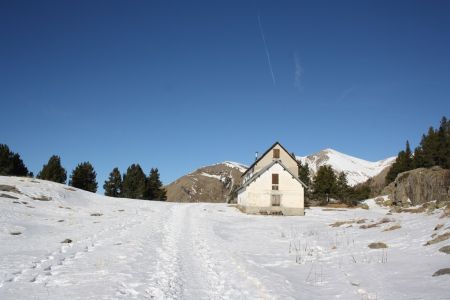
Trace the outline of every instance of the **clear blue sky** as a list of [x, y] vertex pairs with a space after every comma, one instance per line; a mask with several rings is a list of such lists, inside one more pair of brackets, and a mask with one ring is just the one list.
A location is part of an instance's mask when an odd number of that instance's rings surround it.
[[307, 155], [327, 147], [369, 160], [377, 160], [397, 154], [408, 138], [414, 148], [429, 125], [437, 126], [441, 117], [450, 113], [450, 1], [444, 1], [92, 1], [0, 1], [0, 141], [21, 154], [27, 166], [36, 174], [52, 154], [58, 154], [69, 173], [78, 162], [90, 161], [96, 169], [100, 187], [112, 168], [118, 166], [123, 173], [131, 163], [139, 162], [147, 174], [151, 167], [159, 167], [164, 184], [200, 166], [227, 160], [251, 163], [256, 150], [263, 151], [277, 139], [297, 155]]

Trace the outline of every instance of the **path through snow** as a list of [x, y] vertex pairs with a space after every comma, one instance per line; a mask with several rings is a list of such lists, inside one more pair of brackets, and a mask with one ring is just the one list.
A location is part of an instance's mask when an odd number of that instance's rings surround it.
[[[368, 210], [356, 209], [324, 211], [320, 208], [309, 209], [304, 217], [252, 216], [243, 214], [225, 204], [181, 204], [108, 198], [78, 190], [72, 190], [63, 185], [37, 180], [0, 177], [0, 184], [16, 187], [16, 192], [1, 192], [0, 201], [0, 299], [304, 299], [412, 299], [446, 299], [450, 293], [447, 276], [431, 277], [436, 270], [450, 266], [449, 256], [437, 250], [448, 243], [444, 242], [429, 246], [423, 246], [433, 233], [441, 234], [450, 230], [449, 219], [439, 219], [439, 211], [432, 215], [418, 214], [395, 214], [387, 216], [387, 210], [377, 207]], [[388, 250], [368, 249], [367, 244], [381, 240], [389, 245]], [[361, 225], [374, 223], [388, 217], [390, 222], [367, 229], [360, 229]], [[37, 201], [30, 197], [43, 196], [51, 197], [51, 201]], [[402, 228], [392, 231], [383, 231], [394, 224], [400, 224]], [[348, 221], [343, 226], [331, 227], [335, 221]], [[438, 223], [444, 225], [437, 230], [433, 230]], [[60, 243], [66, 239], [71, 239], [73, 243]]]

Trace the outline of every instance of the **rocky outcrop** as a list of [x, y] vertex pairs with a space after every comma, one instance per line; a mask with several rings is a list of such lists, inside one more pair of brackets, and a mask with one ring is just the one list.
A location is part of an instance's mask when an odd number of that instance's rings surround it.
[[167, 191], [167, 201], [174, 202], [226, 202], [231, 198], [234, 191], [240, 184], [240, 177], [246, 169], [245, 166], [231, 162], [226, 162], [204, 167], [184, 176], [183, 176], [165, 187]]
[[429, 169], [421, 168], [416, 169], [398, 174], [397, 179], [382, 190], [382, 194], [388, 194], [394, 205], [406, 206], [413, 205], [413, 206], [418, 205], [432, 201], [436, 201], [437, 207], [444, 207], [450, 200], [450, 170], [438, 167], [434, 167]]

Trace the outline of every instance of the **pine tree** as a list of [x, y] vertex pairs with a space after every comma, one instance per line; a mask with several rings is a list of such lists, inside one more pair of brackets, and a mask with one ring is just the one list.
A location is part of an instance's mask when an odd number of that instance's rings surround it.
[[0, 144], [0, 175], [11, 176], [30, 176], [31, 174], [26, 167], [21, 158], [19, 154], [12, 152], [6, 144]]
[[71, 186], [95, 193], [98, 187], [96, 179], [96, 173], [92, 165], [88, 162], [84, 162], [79, 164], [72, 172], [69, 183]]
[[413, 161], [412, 154], [410, 148], [409, 143], [407, 140], [405, 150], [400, 151], [395, 161], [392, 165], [387, 174], [385, 180], [387, 185], [388, 184], [392, 182], [396, 179], [396, 178], [398, 174], [413, 169], [414, 165], [415, 165]]
[[167, 199], [166, 195], [166, 191], [163, 187], [162, 183], [160, 180], [160, 176], [157, 168], [152, 168], [149, 175], [148, 180], [147, 178], [146, 190], [144, 198], [150, 200], [157, 200], [164, 201]]
[[325, 165], [319, 168], [312, 184], [313, 188], [313, 195], [318, 199], [323, 201], [321, 202], [328, 202], [329, 198], [336, 197], [337, 187], [337, 181], [336, 176], [331, 166]]
[[443, 168], [450, 168], [450, 120], [449, 122], [445, 116], [444, 116], [441, 121], [440, 127], [439, 128], [437, 132], [438, 139], [439, 141], [439, 145], [437, 149], [437, 160], [435, 164], [440, 166]]
[[348, 184], [346, 175], [344, 172], [340, 172], [338, 176], [336, 184], [336, 188], [337, 196], [341, 201], [346, 202], [348, 198], [350, 188]]
[[306, 164], [302, 164], [301, 161], [298, 161], [299, 170], [298, 175], [299, 179], [306, 185], [309, 186], [311, 183], [309, 166], [307, 162], [304, 163]]
[[144, 199], [144, 195], [146, 188], [146, 177], [139, 164], [133, 164], [128, 167], [126, 174], [123, 177], [122, 192], [121, 196], [125, 198], [140, 199]]
[[54, 156], [51, 156], [47, 164], [44, 164], [42, 170], [37, 174], [37, 178], [45, 180], [47, 180], [60, 183], [65, 183], [67, 178], [67, 173], [66, 171], [61, 165], [60, 157], [56, 155], [52, 155]]
[[121, 196], [122, 190], [122, 177], [120, 172], [118, 168], [117, 167], [112, 170], [112, 171], [109, 175], [109, 176], [108, 180], [106, 180], [103, 186], [105, 193], [106, 196], [114, 197], [118, 197]]

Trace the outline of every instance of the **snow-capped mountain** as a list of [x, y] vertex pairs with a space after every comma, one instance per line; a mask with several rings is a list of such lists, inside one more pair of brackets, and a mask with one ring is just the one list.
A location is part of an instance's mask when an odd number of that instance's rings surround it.
[[347, 176], [348, 184], [352, 186], [363, 182], [379, 174], [384, 169], [389, 166], [394, 162], [396, 157], [390, 157], [386, 159], [374, 162], [368, 161], [345, 154], [332, 149], [325, 149], [308, 156], [297, 156], [296, 158], [303, 163], [308, 163], [311, 173], [315, 174], [321, 165], [329, 165], [337, 172], [344, 172]]
[[[226, 161], [224, 162], [202, 167], [178, 179], [166, 186], [168, 199], [169, 201], [182, 202], [225, 202], [233, 191], [240, 183], [240, 177], [248, 167], [241, 163]], [[308, 156], [297, 156], [296, 158], [303, 163], [308, 162], [312, 176], [316, 173], [319, 167], [326, 164], [329, 165], [338, 173], [343, 171], [347, 176], [348, 184], [352, 186], [363, 182], [379, 174], [394, 162], [395, 157], [391, 157], [380, 161], [374, 162], [368, 161], [348, 155], [344, 154], [332, 149], [326, 149]]]

